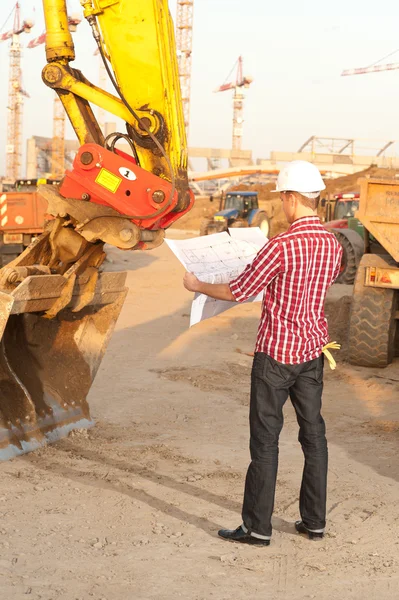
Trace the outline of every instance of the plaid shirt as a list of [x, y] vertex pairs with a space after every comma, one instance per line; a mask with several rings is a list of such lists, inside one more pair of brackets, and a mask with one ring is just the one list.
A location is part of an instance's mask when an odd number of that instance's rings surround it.
[[300, 218], [291, 225], [288, 231], [273, 238], [261, 249], [251, 264], [246, 267], [242, 274], [230, 282], [231, 291], [237, 301], [242, 302], [264, 290], [261, 318], [258, 331], [255, 351], [265, 353], [281, 363], [296, 364], [306, 362], [320, 356], [323, 346], [329, 341], [327, 321], [324, 314], [324, 303], [327, 290], [339, 274], [342, 254], [342, 249], [335, 236], [323, 227], [317, 216]]

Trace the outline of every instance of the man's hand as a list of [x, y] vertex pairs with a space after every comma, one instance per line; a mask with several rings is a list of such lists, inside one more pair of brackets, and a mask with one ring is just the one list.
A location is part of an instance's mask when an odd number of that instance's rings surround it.
[[195, 275], [189, 272], [186, 272], [184, 276], [183, 283], [185, 288], [189, 291], [194, 292], [198, 292], [199, 290], [200, 281], [198, 279]]
[[215, 299], [230, 301], [235, 301], [235, 298], [232, 293], [230, 289], [229, 284], [213, 284], [202, 282], [192, 273], [186, 272], [183, 281], [184, 286], [188, 291], [201, 293]]

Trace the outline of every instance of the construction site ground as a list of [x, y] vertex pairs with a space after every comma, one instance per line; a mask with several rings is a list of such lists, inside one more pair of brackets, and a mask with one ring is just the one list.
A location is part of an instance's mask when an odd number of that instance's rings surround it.
[[[177, 600], [217, 600], [259, 598], [291, 600], [314, 598], [321, 600], [397, 600], [399, 591], [399, 464], [397, 460], [399, 427], [399, 359], [386, 369], [369, 369], [351, 366], [344, 361], [352, 287], [335, 285], [330, 290], [326, 307], [333, 339], [343, 342], [336, 372], [325, 371], [324, 415], [328, 431], [330, 459], [327, 533], [323, 541], [311, 542], [295, 533], [293, 522], [298, 518], [298, 497], [303, 459], [297, 439], [297, 425], [291, 404], [285, 406], [285, 425], [280, 442], [280, 462], [272, 542], [268, 549], [236, 545], [218, 539], [217, 529], [238, 526], [245, 474], [248, 461], [248, 409], [250, 372], [260, 304], [243, 305], [189, 329], [189, 315], [192, 296], [182, 286], [183, 269], [165, 245], [149, 253], [131, 253], [110, 249], [107, 269], [128, 271], [129, 294], [89, 398], [96, 426], [89, 431], [78, 431], [54, 445], [1, 464], [0, 521], [0, 597], [9, 600]], [[190, 236], [175, 230], [170, 237]]]

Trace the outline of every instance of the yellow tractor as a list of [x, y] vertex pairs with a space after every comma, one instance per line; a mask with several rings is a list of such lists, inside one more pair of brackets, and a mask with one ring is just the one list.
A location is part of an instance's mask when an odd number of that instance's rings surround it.
[[[384, 367], [391, 363], [395, 355], [399, 355], [399, 208], [399, 184], [398, 180], [374, 179], [361, 179], [361, 188], [359, 209], [356, 215], [364, 227], [365, 253], [361, 259], [356, 275], [350, 319], [349, 338], [349, 359], [352, 364], [375, 367]], [[372, 235], [373, 244], [369, 243]]]
[[[127, 250], [148, 250], [162, 244], [165, 229], [191, 208], [193, 201], [187, 178], [187, 151], [173, 27], [166, 0], [81, 0], [85, 17], [91, 28], [94, 40], [116, 94], [98, 88], [70, 64], [75, 60], [74, 46], [68, 27], [66, 0], [43, 0], [46, 29], [46, 63], [42, 73], [43, 82], [58, 94], [81, 145], [73, 164], [59, 185], [41, 186], [40, 193], [48, 202], [47, 213], [53, 217], [42, 234], [0, 272], [0, 459], [7, 459], [64, 436], [72, 429], [89, 426], [91, 419], [86, 399], [126, 295], [125, 273], [102, 272], [105, 243]], [[126, 132], [114, 134], [105, 138], [93, 114], [92, 105], [102, 108], [126, 122]], [[121, 139], [131, 148], [129, 154], [116, 146]]]

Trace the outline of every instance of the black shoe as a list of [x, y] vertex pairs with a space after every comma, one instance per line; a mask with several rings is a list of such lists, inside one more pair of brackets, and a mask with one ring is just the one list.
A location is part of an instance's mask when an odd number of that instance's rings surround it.
[[315, 532], [308, 530], [302, 521], [296, 521], [295, 524], [296, 531], [301, 534], [303, 534], [307, 535], [310, 540], [322, 539], [324, 536], [324, 532]]
[[223, 529], [218, 531], [218, 535], [224, 539], [230, 541], [262, 546], [270, 546], [270, 539], [261, 539], [247, 533], [239, 526], [236, 530], [231, 530]]

